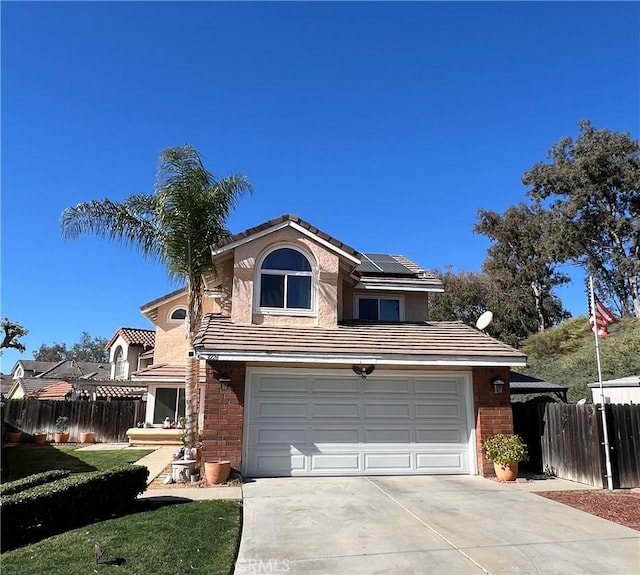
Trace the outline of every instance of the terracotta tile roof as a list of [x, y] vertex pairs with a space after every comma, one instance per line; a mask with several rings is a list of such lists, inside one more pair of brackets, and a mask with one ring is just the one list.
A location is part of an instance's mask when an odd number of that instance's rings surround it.
[[285, 214], [244, 231], [230, 236], [221, 242], [212, 246], [214, 252], [220, 249], [267, 230], [289, 222], [294, 223], [304, 228], [311, 233], [315, 235], [339, 249], [358, 259], [360, 255], [358, 251], [315, 227], [298, 216], [290, 214]]
[[[132, 379], [139, 380], [150, 378], [157, 380], [160, 379], [175, 379], [184, 380], [185, 376], [185, 365], [156, 364], [135, 372], [132, 375]], [[200, 380], [205, 382], [206, 374], [206, 369], [204, 364], [200, 364]]]
[[118, 329], [106, 345], [105, 348], [108, 349], [113, 345], [118, 336], [121, 336], [128, 345], [137, 346], [141, 346], [146, 350], [154, 347], [155, 343], [155, 330], [151, 330], [138, 328], [129, 328], [123, 327]]
[[[125, 386], [114, 385], [112, 386], [99, 385], [94, 387], [98, 399], [105, 399], [109, 398], [132, 399], [141, 398], [147, 391], [145, 387]], [[73, 390], [73, 386], [69, 383], [65, 381], [58, 382], [42, 387], [28, 394], [28, 397], [43, 400], [64, 400]], [[82, 398], [91, 398], [92, 394], [91, 390], [83, 389], [79, 395]]]
[[310, 357], [335, 363], [342, 360], [346, 363], [361, 360], [389, 364], [449, 365], [525, 365], [526, 356], [517, 350], [473, 328], [458, 322], [371, 322], [355, 321], [343, 322], [335, 328], [250, 325], [234, 325], [229, 318], [214, 314], [207, 314], [203, 319], [200, 331], [195, 342], [195, 349], [204, 356], [241, 360], [247, 357], [286, 361], [296, 357], [300, 361]]

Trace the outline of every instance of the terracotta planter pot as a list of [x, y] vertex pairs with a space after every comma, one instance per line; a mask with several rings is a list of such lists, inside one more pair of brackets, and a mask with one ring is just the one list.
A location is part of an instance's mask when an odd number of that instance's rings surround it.
[[504, 465], [501, 465], [494, 462], [494, 469], [497, 479], [503, 481], [513, 481], [517, 478], [518, 472], [518, 462], [510, 462]]
[[230, 474], [231, 469], [231, 465], [230, 461], [218, 461], [214, 462], [205, 462], [204, 465], [205, 476], [207, 484], [211, 485], [220, 484], [226, 482]]
[[54, 435], [54, 439], [55, 443], [67, 443], [69, 440], [70, 434], [67, 432], [56, 432]]
[[22, 433], [21, 431], [11, 432], [13, 431], [9, 431], [5, 432], [5, 440], [9, 443], [19, 443], [21, 439]]
[[84, 444], [85, 443], [95, 443], [96, 441], [95, 436], [95, 432], [82, 432], [80, 435], [80, 442]]
[[47, 434], [45, 433], [36, 433], [31, 437], [33, 437], [33, 441], [35, 444], [42, 445], [46, 443], [47, 439]]

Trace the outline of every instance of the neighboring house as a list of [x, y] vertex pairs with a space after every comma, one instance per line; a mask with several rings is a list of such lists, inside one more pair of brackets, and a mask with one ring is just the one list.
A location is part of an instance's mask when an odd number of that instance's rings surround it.
[[153, 351], [155, 344], [155, 330], [132, 328], [120, 328], [115, 333], [105, 347], [108, 351], [111, 367], [110, 376], [111, 380], [129, 380], [133, 372], [147, 367], [153, 363]]
[[7, 395], [14, 383], [13, 379], [10, 374], [0, 374], [0, 395], [3, 400]]
[[636, 375], [605, 381], [602, 382], [603, 392], [601, 395], [599, 383], [594, 383], [587, 385], [591, 390], [593, 403], [603, 403], [602, 398], [604, 394], [604, 403], [621, 404], [640, 404], [640, 376]]
[[[512, 432], [509, 381], [511, 366], [526, 366], [526, 357], [517, 350], [459, 322], [429, 322], [428, 300], [444, 290], [439, 279], [403, 256], [359, 252], [295, 216], [285, 215], [233, 236], [211, 248], [215, 273], [206, 279], [212, 309], [204, 316], [194, 349], [198, 357], [206, 361], [206, 381], [201, 385], [203, 460], [228, 459], [247, 476], [416, 474], [493, 474], [493, 465], [485, 460], [480, 443], [491, 433]], [[172, 301], [166, 298], [148, 305], [144, 315], [156, 314], [156, 353], [160, 344], [160, 322], [166, 322]], [[180, 364], [185, 350], [177, 346], [171, 363]], [[183, 382], [184, 368], [175, 371], [177, 387]], [[155, 371], [149, 367], [134, 377], [148, 377]]]
[[109, 364], [90, 362], [79, 362], [75, 360], [64, 360], [56, 362], [41, 362], [25, 360], [19, 360], [12, 371], [13, 379], [13, 384], [7, 395], [7, 399], [20, 399], [29, 397], [43, 387], [62, 381], [71, 382], [77, 387], [84, 383], [88, 385], [92, 382], [101, 381], [108, 381], [110, 377], [110, 368]]

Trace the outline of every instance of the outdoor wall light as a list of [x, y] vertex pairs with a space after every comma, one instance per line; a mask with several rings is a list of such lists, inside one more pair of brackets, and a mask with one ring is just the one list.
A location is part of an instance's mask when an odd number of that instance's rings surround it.
[[228, 374], [224, 373], [219, 376], [218, 380], [221, 386], [221, 389], [225, 391], [229, 389], [229, 387], [231, 380]]
[[353, 365], [352, 368], [355, 374], [360, 376], [363, 380], [375, 370], [375, 365], [372, 364], [367, 366], [359, 365]]
[[496, 377], [491, 380], [491, 382], [493, 387], [494, 393], [498, 394], [502, 393], [505, 383], [502, 379]]

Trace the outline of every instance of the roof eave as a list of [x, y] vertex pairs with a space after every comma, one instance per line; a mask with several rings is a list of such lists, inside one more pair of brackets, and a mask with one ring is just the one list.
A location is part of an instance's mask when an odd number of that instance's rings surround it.
[[273, 225], [219, 247], [210, 249], [213, 258], [219, 255], [223, 254], [249, 242], [285, 228], [290, 227], [309, 237], [324, 246], [356, 265], [360, 264], [361, 260], [357, 257], [335, 245], [334, 244], [309, 230], [305, 227], [292, 220], [284, 220]]
[[525, 356], [468, 356], [462, 355], [456, 356], [432, 355], [417, 356], [403, 355], [390, 356], [370, 355], [338, 354], [295, 354], [264, 352], [225, 351], [201, 350], [196, 352], [199, 359], [218, 361], [257, 362], [306, 363], [341, 364], [361, 364], [414, 366], [435, 367], [439, 366], [458, 367], [519, 367], [527, 365]]

